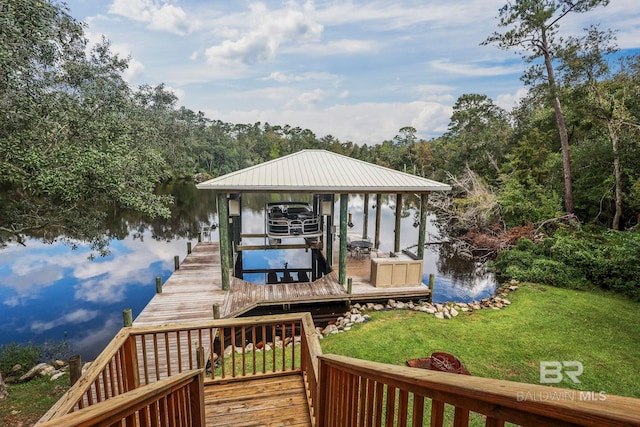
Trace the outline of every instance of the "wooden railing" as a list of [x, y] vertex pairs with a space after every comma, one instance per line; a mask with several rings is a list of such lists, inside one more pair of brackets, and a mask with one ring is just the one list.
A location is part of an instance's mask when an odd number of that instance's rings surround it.
[[52, 420], [114, 398], [143, 386], [196, 369], [205, 369], [205, 382], [230, 381], [251, 377], [280, 375], [301, 372], [311, 386], [309, 394], [310, 403], [315, 400], [317, 369], [317, 357], [320, 351], [311, 315], [306, 312], [283, 315], [213, 320], [205, 322], [154, 327], [131, 327], [122, 329], [78, 381], [43, 417], [40, 422]]
[[[526, 426], [550, 425], [617, 426], [640, 426], [640, 400], [630, 398], [438, 372], [372, 362], [335, 355], [322, 355], [311, 314], [296, 314], [215, 320], [196, 324], [122, 329], [76, 384], [39, 421], [45, 425], [94, 425], [100, 420], [101, 425], [119, 425], [121, 419], [127, 425], [199, 425], [204, 422], [202, 386], [210, 384], [297, 373], [304, 377], [312, 423], [317, 426], [442, 426], [445, 420], [457, 427], [470, 425], [503, 426], [506, 422]], [[91, 420], [84, 424], [77, 420]]]
[[125, 425], [129, 427], [146, 426], [163, 426], [204, 427], [205, 413], [204, 405], [203, 370], [197, 370], [176, 375], [122, 394], [73, 413], [39, 424], [42, 427], [80, 427], [97, 425], [106, 426], [120, 426]]
[[453, 426], [469, 426], [471, 420], [473, 425], [502, 426], [507, 422], [524, 426], [640, 426], [640, 399], [571, 390], [411, 368], [366, 361], [335, 355], [319, 356], [319, 389], [316, 407], [316, 426], [419, 426], [428, 425], [442, 427], [445, 417], [453, 418]]

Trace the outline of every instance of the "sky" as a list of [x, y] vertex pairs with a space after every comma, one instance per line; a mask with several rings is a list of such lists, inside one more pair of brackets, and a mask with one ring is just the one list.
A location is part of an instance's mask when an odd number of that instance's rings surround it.
[[[369, 145], [392, 139], [403, 126], [415, 127], [419, 137], [430, 139], [446, 131], [455, 101], [466, 92], [484, 94], [509, 111], [527, 91], [519, 79], [526, 66], [517, 53], [479, 44], [498, 29], [498, 11], [506, 0], [382, 0], [378, 1], [346, 0], [327, 1], [153, 0], [66, 0], [71, 16], [87, 24], [87, 35], [94, 43], [105, 36], [112, 44], [112, 51], [124, 57], [130, 56], [130, 65], [124, 77], [131, 86], [164, 84], [179, 97], [178, 104], [194, 111], [203, 111], [210, 119], [233, 123], [265, 123], [309, 129], [319, 138], [330, 135], [340, 140]], [[640, 10], [635, 0], [611, 0], [609, 5], [585, 14], [572, 14], [563, 19], [561, 31], [566, 35], [578, 35], [592, 23], [617, 31], [617, 44], [623, 51], [636, 52], [640, 47]]]

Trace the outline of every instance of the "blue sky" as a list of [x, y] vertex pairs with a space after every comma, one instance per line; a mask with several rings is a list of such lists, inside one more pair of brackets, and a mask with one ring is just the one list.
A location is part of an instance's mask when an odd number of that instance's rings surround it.
[[[422, 138], [437, 136], [446, 130], [453, 104], [464, 93], [484, 93], [504, 108], [509, 109], [526, 92], [519, 78], [526, 65], [515, 53], [478, 45], [497, 28], [497, 14], [505, 0], [447, 1], [424, 0], [384, 1], [320, 1], [90, 0], [66, 0], [73, 17], [87, 23], [90, 40], [97, 41], [103, 35], [112, 42], [112, 51], [132, 58], [125, 77], [131, 85], [164, 83], [179, 96], [179, 104], [195, 111], [203, 111], [209, 118], [234, 123], [266, 122], [310, 129], [319, 137], [330, 134], [344, 142], [375, 144], [394, 137], [402, 126], [414, 126]], [[618, 45], [621, 49], [637, 52], [640, 47], [640, 10], [635, 0], [612, 0], [609, 6], [585, 14], [568, 16], [562, 23], [564, 34], [579, 34], [583, 28], [594, 23], [617, 31]]]

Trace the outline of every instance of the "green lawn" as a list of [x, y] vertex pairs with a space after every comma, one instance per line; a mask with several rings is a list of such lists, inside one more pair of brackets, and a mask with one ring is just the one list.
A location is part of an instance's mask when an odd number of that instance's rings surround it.
[[348, 332], [329, 336], [321, 341], [323, 352], [400, 365], [404, 364], [406, 359], [429, 356], [433, 351], [445, 351], [453, 354], [462, 360], [472, 375], [539, 384], [539, 361], [580, 361], [585, 368], [578, 385], [566, 377], [556, 386], [628, 396], [640, 397], [640, 342], [640, 323], [637, 318], [640, 304], [617, 296], [600, 292], [586, 292], [529, 284], [510, 294], [511, 306], [499, 311], [490, 309], [469, 313], [462, 313], [455, 319], [441, 320], [425, 313], [406, 310], [371, 312], [372, 321], [358, 325]]

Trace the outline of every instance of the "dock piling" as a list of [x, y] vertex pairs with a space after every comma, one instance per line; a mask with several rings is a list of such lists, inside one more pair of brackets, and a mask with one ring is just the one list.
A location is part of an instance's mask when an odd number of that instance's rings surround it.
[[219, 319], [220, 317], [220, 308], [219, 304], [213, 304], [213, 318], [215, 319]]
[[347, 293], [350, 294], [352, 293], [352, 288], [353, 278], [351, 277], [350, 276], [347, 280]]
[[70, 386], [73, 386], [79, 379], [82, 375], [82, 360], [80, 355], [71, 355], [68, 362], [69, 363], [70, 381]]
[[124, 327], [131, 327], [132, 325], [133, 319], [132, 314], [132, 310], [133, 309], [130, 308], [123, 310], [123, 323]]
[[161, 294], [162, 292], [162, 278], [158, 276], [157, 278], [156, 276], [156, 293]]
[[433, 273], [429, 275], [429, 291], [430, 289], [429, 298], [429, 302], [432, 303], [433, 301], [433, 296], [435, 280], [435, 276]]
[[187, 254], [191, 254], [192, 252], [192, 244], [191, 242], [187, 242]]
[[180, 260], [178, 255], [174, 256], [174, 271], [175, 271], [179, 270], [180, 266]]

